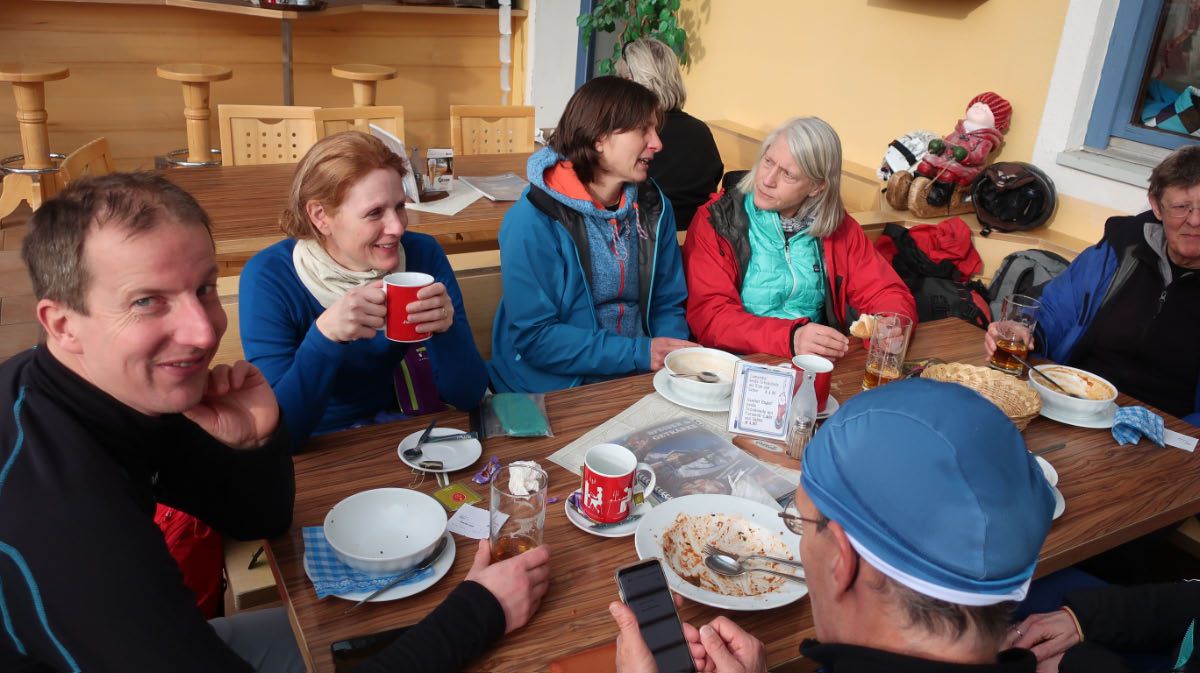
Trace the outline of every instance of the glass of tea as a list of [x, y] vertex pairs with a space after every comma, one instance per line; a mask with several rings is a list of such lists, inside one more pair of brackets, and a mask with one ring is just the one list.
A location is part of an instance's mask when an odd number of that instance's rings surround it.
[[907, 316], [896, 313], [881, 313], [875, 315], [875, 322], [871, 337], [862, 388], [867, 391], [900, 378], [902, 365], [913, 327], [912, 319]]
[[1019, 376], [1024, 373], [1025, 367], [1013, 355], [1025, 360], [1028, 356], [1041, 305], [1039, 300], [1023, 295], [1010, 295], [1003, 299], [1001, 312], [995, 324], [997, 329], [996, 348], [989, 362], [991, 367], [1000, 371]]
[[496, 474], [491, 483], [490, 520], [491, 529], [490, 542], [493, 562], [511, 558], [542, 544], [546, 509], [548, 475], [541, 468], [530, 465], [510, 465], [501, 468]]

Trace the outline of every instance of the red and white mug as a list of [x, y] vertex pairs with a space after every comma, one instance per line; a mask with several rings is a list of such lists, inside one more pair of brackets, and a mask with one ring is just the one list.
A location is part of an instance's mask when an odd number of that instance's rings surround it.
[[385, 335], [389, 340], [408, 343], [419, 342], [428, 339], [433, 335], [417, 331], [415, 323], [408, 323], [407, 305], [418, 300], [416, 295], [420, 289], [434, 283], [434, 278], [428, 274], [412, 272], [399, 272], [389, 274], [384, 278], [386, 301]]
[[589, 519], [602, 523], [615, 523], [624, 520], [631, 513], [637, 473], [643, 471], [649, 473], [649, 483], [643, 491], [647, 493], [653, 490], [656, 480], [653, 470], [648, 464], [638, 461], [636, 455], [628, 449], [617, 444], [605, 443], [594, 446], [587, 451], [584, 459], [580, 508]]

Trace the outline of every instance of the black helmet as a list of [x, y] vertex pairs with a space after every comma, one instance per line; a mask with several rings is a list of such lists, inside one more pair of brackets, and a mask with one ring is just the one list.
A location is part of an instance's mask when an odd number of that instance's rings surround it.
[[979, 176], [972, 186], [972, 201], [979, 221], [983, 227], [981, 234], [987, 236], [993, 229], [1006, 232], [1030, 229], [1044, 224], [1053, 213], [1056, 203], [1056, 192], [1052, 180], [1034, 165], [1022, 162], [998, 162], [989, 166]]

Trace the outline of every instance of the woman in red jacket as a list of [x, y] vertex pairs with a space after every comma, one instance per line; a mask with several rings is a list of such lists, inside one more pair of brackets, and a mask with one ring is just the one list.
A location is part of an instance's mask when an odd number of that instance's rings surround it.
[[[731, 188], [725, 188], [697, 211], [682, 250], [688, 287], [687, 322], [701, 344], [740, 353], [764, 352], [786, 357], [808, 352], [837, 360], [849, 349], [848, 325], [860, 315], [895, 311], [917, 320], [914, 298], [888, 263], [876, 252], [859, 224], [846, 213], [840, 197], [841, 147], [837, 133], [822, 119], [807, 117], [790, 120], [766, 137], [757, 164]], [[725, 179], [727, 186], [739, 177], [733, 174]]]

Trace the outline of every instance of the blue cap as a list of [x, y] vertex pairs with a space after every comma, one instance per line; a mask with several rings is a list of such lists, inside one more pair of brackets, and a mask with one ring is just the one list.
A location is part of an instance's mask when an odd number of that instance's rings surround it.
[[892, 383], [853, 397], [821, 427], [804, 451], [801, 484], [819, 511], [842, 526], [859, 554], [887, 576], [920, 593], [961, 605], [987, 605], [1024, 598], [1054, 511], [1054, 494], [1016, 427], [998, 407], [974, 391], [958, 384], [912, 379]]

